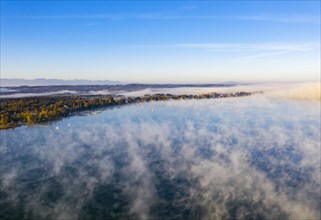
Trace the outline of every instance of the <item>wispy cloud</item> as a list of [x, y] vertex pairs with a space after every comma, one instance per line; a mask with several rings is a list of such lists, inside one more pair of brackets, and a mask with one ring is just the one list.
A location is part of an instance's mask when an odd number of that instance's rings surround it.
[[270, 22], [293, 23], [301, 23], [320, 24], [320, 16], [318, 15], [294, 14], [282, 16], [276, 15], [218, 15], [184, 15], [175, 13], [161, 12], [153, 12], [149, 13], [127, 14], [69, 14], [47, 15], [36, 15], [14, 16], [5, 16], [1, 18], [8, 19], [12, 18], [17, 19], [102, 19], [111, 21], [136, 19], [137, 20], [234, 20], [255, 21]]
[[243, 16], [245, 15], [231, 16], [227, 17], [227, 19], [245, 20], [260, 21], [280, 22], [287, 23], [307, 23], [320, 24], [320, 16], [306, 15], [300, 14], [297, 14], [293, 15], [282, 16], [268, 15], [249, 15]]
[[239, 57], [239, 58], [233, 60], [250, 60], [257, 59], [261, 58], [270, 57], [286, 54], [291, 52], [292, 51], [283, 50], [285, 51], [281, 51], [269, 52], [257, 53], [253, 55]]
[[302, 42], [298, 43], [252, 43], [248, 44], [242, 43], [192, 43], [170, 44], [165, 44], [143, 45], [137, 45], [132, 47], [151, 48], [175, 48], [180, 49], [178, 48], [185, 49], [202, 49], [214, 51], [279, 51], [277, 52], [286, 51], [292, 52], [297, 51], [301, 52], [314, 50], [319, 48], [319, 44], [314, 42]]

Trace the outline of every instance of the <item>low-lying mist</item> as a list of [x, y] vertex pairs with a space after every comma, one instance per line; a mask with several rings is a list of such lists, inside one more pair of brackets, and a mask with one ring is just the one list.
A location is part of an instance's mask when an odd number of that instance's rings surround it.
[[[187, 94], [197, 95], [210, 93], [214, 92], [219, 93], [247, 92], [263, 92], [265, 96], [277, 98], [295, 99], [302, 100], [314, 100], [321, 101], [321, 87], [320, 83], [254, 83], [250, 84], [243, 84], [225, 87], [190, 87], [170, 88], [148, 89], [136, 91], [128, 92], [123, 92], [119, 94], [129, 96], [142, 96], [146, 94], [154, 94], [161, 93], [178, 95]], [[100, 93], [102, 94], [102, 90]]]
[[294, 86], [289, 86], [269, 91], [267, 93], [268, 96], [279, 98], [283, 98], [301, 100], [310, 100], [321, 101], [321, 84], [319, 83], [307, 83], [303, 84], [299, 84]]
[[105, 111], [97, 115], [72, 117], [59, 122], [44, 126], [24, 127], [1, 132], [0, 162], [1, 170], [1, 207], [0, 215], [1, 219], [78, 219], [270, 219], [320, 219], [320, 105], [316, 102], [302, 102], [295, 100], [270, 98], [265, 95], [258, 95], [252, 97], [204, 100], [153, 102], [127, 106]]
[[[22, 93], [6, 94], [5, 91], [15, 91], [4, 88], [0, 88], [0, 98], [11, 98], [26, 97], [37, 96], [60, 95], [121, 95], [135, 97], [147, 95], [147, 94], [152, 95], [161, 93], [165, 94], [180, 95], [196, 95], [212, 93], [223, 93], [246, 92], [263, 92], [265, 96], [277, 98], [293, 99], [302, 100], [310, 100], [321, 101], [321, 86], [320, 82], [316, 83], [256, 83], [240, 84], [224, 86], [212, 87], [186, 87], [166, 88], [166, 86], [163, 88], [147, 88], [142, 90], [126, 91], [101, 90], [93, 91], [88, 91], [84, 92], [69, 90], [63, 90], [52, 92], [26, 93]], [[5, 90], [2, 93], [1, 90]]]

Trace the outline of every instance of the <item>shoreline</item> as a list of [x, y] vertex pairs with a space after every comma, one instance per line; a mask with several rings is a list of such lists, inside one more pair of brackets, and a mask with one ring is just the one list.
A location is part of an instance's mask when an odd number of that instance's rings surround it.
[[211, 93], [196, 95], [185, 95], [159, 94], [150, 95], [146, 94], [143, 96], [131, 97], [127, 97], [119, 95], [115, 96], [109, 95], [75, 96], [71, 95], [63, 96], [42, 96], [26, 97], [7, 99], [0, 99], [0, 130], [9, 129], [13, 129], [22, 126], [31, 126], [42, 123], [60, 120], [66, 117], [69, 117], [87, 110], [94, 110], [101, 107], [107, 107], [122, 106], [130, 104], [157, 101], [182, 100], [201, 99], [212, 99], [223, 98], [242, 97], [260, 93], [263, 92], [258, 91], [256, 92], [245, 92], [223, 93]]

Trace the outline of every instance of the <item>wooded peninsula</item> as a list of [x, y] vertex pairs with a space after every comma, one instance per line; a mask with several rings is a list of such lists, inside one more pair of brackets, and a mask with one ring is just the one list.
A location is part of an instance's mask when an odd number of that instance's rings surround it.
[[80, 95], [42, 96], [18, 98], [4, 98], [0, 99], [0, 130], [5, 129], [18, 127], [24, 125], [31, 125], [43, 122], [52, 121], [86, 110], [92, 110], [96, 108], [130, 104], [154, 101], [179, 100], [190, 99], [203, 99], [222, 98], [246, 96], [251, 95], [258, 92], [237, 92], [233, 93], [212, 93], [196, 95], [180, 95], [162, 94], [146, 95], [139, 97], [127, 97], [119, 95], [115, 96], [109, 95], [79, 96]]

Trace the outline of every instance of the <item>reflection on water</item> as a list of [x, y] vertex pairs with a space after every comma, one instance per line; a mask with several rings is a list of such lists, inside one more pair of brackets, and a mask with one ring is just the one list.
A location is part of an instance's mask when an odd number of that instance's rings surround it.
[[1, 131], [0, 163], [1, 167], [0, 218], [5, 219], [233, 219], [320, 219], [320, 110], [319, 103], [299, 101], [271, 100], [260, 97], [247, 97], [219, 100], [199, 100], [147, 103], [108, 110], [96, 115], [71, 117], [45, 127], [37, 126], [29, 128], [23, 127], [12, 130]]

